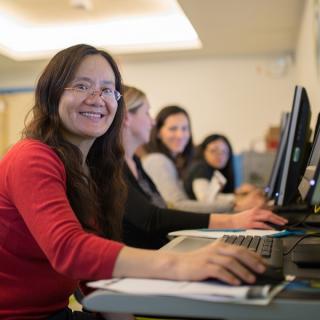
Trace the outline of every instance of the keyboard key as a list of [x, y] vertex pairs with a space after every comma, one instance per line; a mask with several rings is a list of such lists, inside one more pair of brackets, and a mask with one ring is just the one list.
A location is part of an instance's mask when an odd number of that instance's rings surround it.
[[245, 236], [239, 235], [239, 237], [238, 235], [236, 239], [233, 243], [233, 244], [238, 245], [240, 246], [244, 240], [245, 238]]
[[238, 236], [231, 235], [230, 237], [229, 235], [225, 242], [231, 244], [233, 244], [237, 237]]
[[247, 248], [248, 248], [253, 238], [252, 236], [246, 236], [243, 242], [242, 241], [242, 246], [246, 247]]
[[255, 236], [254, 237], [250, 236], [246, 236], [238, 235], [239, 236], [231, 235], [224, 235], [223, 240], [227, 243], [238, 245], [245, 247], [252, 251], [256, 252], [266, 260], [268, 266], [275, 268], [282, 268], [283, 264], [283, 248], [281, 240], [276, 238]]
[[257, 251], [259, 243], [261, 239], [262, 238], [258, 236], [254, 236], [248, 248], [249, 250], [253, 251]]

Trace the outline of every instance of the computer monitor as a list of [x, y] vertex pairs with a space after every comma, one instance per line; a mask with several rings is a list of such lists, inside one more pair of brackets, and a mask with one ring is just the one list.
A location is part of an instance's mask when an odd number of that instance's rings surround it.
[[276, 192], [275, 204], [279, 206], [283, 206], [295, 203], [299, 195], [298, 188], [300, 181], [305, 169], [309, 154], [310, 148], [309, 140], [310, 138], [310, 124], [311, 114], [309, 100], [305, 88], [296, 85], [291, 113], [290, 114], [287, 142], [284, 158], [283, 166], [280, 178], [279, 188]]
[[319, 206], [320, 204], [320, 167], [319, 164], [315, 172], [314, 179], [314, 187], [313, 187], [309, 202], [310, 205], [313, 206]]
[[314, 145], [314, 144], [316, 140], [318, 131], [319, 131], [320, 125], [320, 111], [317, 116], [317, 120], [316, 122], [314, 134], [313, 139], [312, 145]]
[[315, 205], [320, 203], [320, 199], [319, 192], [315, 192], [320, 188], [320, 181], [319, 177], [320, 169], [320, 129], [319, 131], [320, 125], [320, 112], [318, 115], [316, 127], [311, 151], [309, 159], [303, 176], [298, 188], [302, 199], [304, 201], [310, 205]]
[[268, 184], [265, 188], [265, 194], [268, 200], [274, 199], [275, 193], [277, 189], [277, 185], [280, 179], [280, 175], [284, 161], [284, 157], [286, 148], [289, 128], [290, 112], [282, 113], [280, 125], [280, 138], [276, 154]]

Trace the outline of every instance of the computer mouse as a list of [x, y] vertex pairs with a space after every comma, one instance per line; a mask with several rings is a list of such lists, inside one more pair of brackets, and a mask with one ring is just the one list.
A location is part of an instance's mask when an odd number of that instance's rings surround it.
[[[267, 267], [266, 271], [262, 274], [254, 273], [256, 280], [254, 283], [249, 283], [242, 281], [240, 285], [260, 285], [260, 286], [269, 284], [271, 285], [275, 285], [284, 281], [285, 281], [285, 277], [284, 277], [282, 268], [277, 268]], [[225, 284], [225, 282], [221, 280], [217, 280], [216, 278], [208, 278], [207, 281], [213, 281], [214, 283]]]
[[284, 230], [288, 228], [288, 225], [279, 225], [271, 223], [267, 222], [269, 223], [266, 223], [269, 227], [275, 230], [280, 231]]
[[255, 274], [256, 278], [256, 280], [254, 284], [252, 285], [258, 285], [277, 284], [282, 282], [286, 279], [285, 278], [283, 274], [283, 269], [281, 268], [277, 268], [267, 267], [266, 271], [264, 273], [260, 274]]

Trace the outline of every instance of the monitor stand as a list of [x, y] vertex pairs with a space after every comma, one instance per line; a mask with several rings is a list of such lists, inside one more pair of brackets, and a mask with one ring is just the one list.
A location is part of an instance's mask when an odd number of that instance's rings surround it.
[[311, 244], [307, 243], [309, 244], [298, 244], [296, 248], [293, 250], [291, 258], [293, 262], [297, 264], [299, 267], [306, 268], [319, 268], [320, 266], [320, 244]]
[[313, 214], [312, 214], [306, 219], [305, 224], [311, 227], [315, 227], [320, 228], [320, 215], [319, 213], [315, 213]]
[[312, 212], [313, 208], [306, 204], [291, 204], [282, 206], [275, 205], [270, 208], [273, 212], [280, 214], [289, 214], [293, 213], [300, 214], [307, 214], [311, 212]]
[[[273, 211], [273, 212], [278, 214], [283, 217], [289, 220], [289, 225], [294, 225], [298, 226], [300, 222], [301, 223], [305, 223], [315, 227], [317, 226], [320, 227], [320, 214], [313, 214], [313, 209], [314, 208], [306, 204], [289, 204], [291, 205], [279, 206], [275, 205], [269, 208]], [[306, 218], [305, 220], [306, 216], [308, 216], [307, 219]]]

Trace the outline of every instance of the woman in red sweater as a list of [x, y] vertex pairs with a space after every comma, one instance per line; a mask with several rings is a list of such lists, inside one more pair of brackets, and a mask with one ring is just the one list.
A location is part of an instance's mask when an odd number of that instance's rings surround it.
[[[125, 184], [122, 179], [123, 152], [120, 142], [120, 134], [124, 113], [124, 103], [121, 97], [121, 78], [116, 64], [109, 54], [87, 45], [75, 45], [56, 54], [46, 67], [37, 84], [31, 120], [24, 130], [23, 137], [1, 160], [0, 169], [0, 319], [98, 319], [96, 315], [77, 315], [68, 310], [68, 297], [74, 292], [80, 281], [96, 280], [105, 278], [126, 276], [184, 280], [199, 280], [211, 277], [236, 285], [241, 281], [252, 283], [255, 279], [253, 272], [262, 272], [266, 269], [260, 257], [242, 248], [218, 242], [201, 249], [185, 254], [162, 251], [149, 251], [127, 247], [120, 243], [120, 235], [124, 200], [126, 195]], [[101, 235], [109, 235], [107, 240]]]

